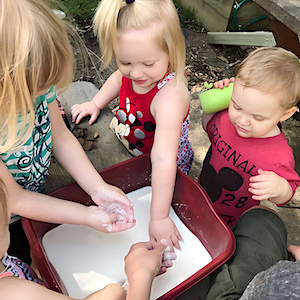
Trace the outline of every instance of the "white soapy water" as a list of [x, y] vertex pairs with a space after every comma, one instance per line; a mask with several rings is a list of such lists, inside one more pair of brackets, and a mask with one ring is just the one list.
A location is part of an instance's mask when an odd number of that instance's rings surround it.
[[[45, 234], [42, 241], [48, 257], [65, 285], [70, 297], [82, 299], [93, 292], [98, 290], [110, 283], [114, 283], [127, 280], [124, 270], [124, 258], [128, 252], [131, 245], [137, 242], [149, 240], [148, 229], [150, 218], [150, 205], [152, 190], [149, 186], [137, 190], [127, 194], [128, 198], [134, 203], [134, 211], [137, 224], [135, 227], [123, 232], [110, 234], [105, 234], [88, 227], [71, 225], [61, 225], [51, 230]], [[211, 257], [198, 238], [188, 230], [175, 213], [171, 208], [170, 215], [184, 239], [181, 243], [181, 250], [175, 250], [177, 258], [173, 263], [173, 267], [169, 268], [166, 273], [155, 278], [152, 287], [151, 299], [156, 299], [175, 287], [211, 262]]]

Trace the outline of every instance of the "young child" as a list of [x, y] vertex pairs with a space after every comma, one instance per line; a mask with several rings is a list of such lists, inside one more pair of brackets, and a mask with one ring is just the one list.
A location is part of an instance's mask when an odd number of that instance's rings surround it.
[[128, 143], [128, 148], [135, 155], [151, 152], [152, 174], [152, 188], [151, 220], [149, 228], [151, 241], [167, 239], [168, 244], [180, 248], [179, 241], [181, 237], [173, 222], [169, 217], [169, 212], [174, 189], [177, 167], [186, 174], [189, 170], [193, 159], [193, 152], [188, 140], [189, 120], [189, 95], [184, 74], [185, 62], [185, 44], [176, 10], [172, 0], [102, 0], [97, 10], [94, 20], [95, 31], [98, 35], [104, 64], [109, 65], [114, 57], [118, 66], [118, 70], [112, 74], [91, 102], [73, 106], [71, 111], [74, 122], [78, 123], [84, 117], [90, 114], [90, 125], [94, 122], [104, 107], [119, 95], [119, 108], [116, 114], [117, 121], [111, 125], [120, 139], [126, 139]]
[[[106, 232], [124, 230], [134, 226], [133, 205], [121, 190], [105, 183], [88, 159], [78, 141], [66, 127], [55, 100], [55, 90], [66, 88], [72, 77], [72, 51], [67, 37], [66, 26], [52, 11], [44, 0], [0, 0], [0, 10], [1, 14], [0, 31], [0, 119], [2, 126], [0, 132], [0, 174], [7, 188], [7, 196], [11, 211], [15, 214], [30, 218], [47, 222], [81, 224], [90, 226]], [[59, 200], [42, 194], [49, 167], [52, 150], [56, 158], [60, 162], [98, 206], [86, 207], [73, 202]], [[20, 255], [25, 254], [24, 244], [20, 244]], [[101, 218], [105, 214], [106, 230], [102, 225]], [[20, 256], [18, 252], [11, 248], [10, 253]], [[11, 226], [12, 232], [17, 223], [21, 227], [20, 220]], [[14, 232], [16, 243], [21, 242]]]
[[[205, 158], [199, 181], [209, 195], [217, 212], [229, 226], [233, 226], [244, 211], [266, 198], [277, 205], [283, 205], [290, 200], [300, 182], [300, 178], [295, 170], [295, 163], [293, 153], [282, 130], [281, 122], [291, 117], [296, 110], [296, 105], [300, 99], [300, 66], [299, 59], [292, 53], [280, 48], [260, 48], [252, 52], [248, 56], [238, 67], [229, 109], [213, 114], [207, 115], [203, 114], [203, 127], [207, 132], [211, 142], [211, 146]], [[230, 84], [227, 79], [224, 85]]]
[[[9, 245], [9, 208], [6, 202], [6, 196], [3, 182], [0, 178], [0, 259], [0, 291], [2, 299], [13, 300], [17, 299], [30, 300], [38, 300], [42, 299], [49, 300], [69, 300], [74, 299], [47, 289], [37, 276], [31, 267], [17, 258], [7, 254], [7, 250]], [[166, 272], [167, 268], [172, 266], [172, 261], [169, 259], [176, 259], [169, 254], [166, 261], [164, 254], [166, 247], [166, 240], [155, 244], [150, 243], [138, 243], [132, 246], [125, 259], [125, 271], [128, 278], [129, 285], [128, 290], [128, 296], [126, 299], [125, 291], [119, 284], [110, 284], [103, 289], [90, 295], [85, 298], [87, 300], [110, 300], [149, 299], [152, 282], [156, 274]]]

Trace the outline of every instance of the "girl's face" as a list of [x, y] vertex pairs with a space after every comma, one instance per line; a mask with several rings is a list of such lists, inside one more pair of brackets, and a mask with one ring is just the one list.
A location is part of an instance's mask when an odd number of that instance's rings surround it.
[[153, 26], [151, 27], [140, 30], [131, 29], [129, 30], [119, 30], [117, 38], [118, 46], [115, 50], [117, 64], [120, 71], [124, 76], [132, 80], [132, 86], [134, 91], [140, 94], [144, 94], [151, 90], [156, 85], [159, 80], [161, 80], [168, 71], [169, 59], [168, 55], [150, 40], [153, 35], [152, 31], [155, 30]]

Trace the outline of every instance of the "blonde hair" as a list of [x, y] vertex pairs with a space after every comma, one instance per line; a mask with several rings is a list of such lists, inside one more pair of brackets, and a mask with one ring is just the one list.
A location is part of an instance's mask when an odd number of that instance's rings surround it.
[[300, 67], [299, 58], [291, 52], [278, 47], [273, 48], [263, 47], [255, 50], [248, 55], [237, 68], [236, 78], [244, 87], [248, 87], [256, 89], [266, 94], [277, 95], [281, 98], [281, 107], [288, 109], [296, 105], [300, 100]]
[[[48, 89], [54, 85], [58, 88], [66, 88], [71, 81], [73, 74], [73, 65], [72, 50], [68, 40], [66, 26], [53, 12], [46, 0], [0, 0], [0, 108], [1, 112], [0, 119], [0, 153], [17, 148], [26, 142], [32, 131], [34, 120], [34, 98], [38, 92]], [[22, 128], [17, 132], [17, 124], [19, 116], [21, 116], [22, 122]]]
[[182, 79], [185, 83], [184, 69], [185, 71], [185, 43], [180, 24], [177, 12], [172, 0], [136, 0], [128, 5], [125, 0], [102, 0], [99, 5], [96, 12], [93, 23], [94, 27], [94, 31], [98, 36], [103, 62], [107, 67], [115, 57], [114, 49], [117, 49], [117, 30], [124, 30], [133, 29], [138, 30], [143, 29], [155, 23], [159, 25], [154, 32], [153, 39], [158, 47], [160, 47], [169, 57], [169, 71], [175, 71], [175, 82]]

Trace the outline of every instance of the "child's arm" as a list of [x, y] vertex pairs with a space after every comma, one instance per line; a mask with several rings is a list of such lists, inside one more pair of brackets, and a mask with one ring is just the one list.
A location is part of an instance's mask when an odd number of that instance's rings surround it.
[[84, 152], [78, 141], [74, 136], [67, 128], [61, 117], [59, 110], [55, 101], [49, 104], [49, 109], [52, 132], [53, 153], [55, 157], [59, 162], [81, 187], [92, 199], [96, 204], [110, 212], [118, 211], [123, 213], [124, 217], [124, 221], [133, 222], [134, 218], [133, 213], [133, 205], [122, 191], [118, 188], [105, 183], [99, 174], [95, 169]]
[[[165, 272], [167, 267], [164, 267], [163, 256], [166, 245], [160, 242], [154, 245], [149, 242], [147, 243], [138, 243], [132, 246], [128, 254], [125, 258], [125, 271], [128, 277], [129, 287], [127, 298], [126, 297], [124, 289], [118, 284], [110, 284], [101, 290], [94, 293], [83, 299], [88, 300], [149, 300], [152, 282], [156, 274]], [[5, 277], [0, 279], [0, 287], [1, 299], [14, 300], [22, 299], [23, 300], [75, 300], [75, 299], [58, 293], [44, 287], [36, 283], [26, 280], [13, 277]]]
[[89, 226], [105, 233], [121, 231], [128, 229], [134, 226], [135, 222], [129, 223], [120, 221], [123, 217], [122, 215], [115, 213], [116, 214], [111, 214], [97, 206], [93, 206], [87, 207], [78, 203], [59, 199], [38, 193], [33, 192], [22, 189], [15, 181], [7, 168], [3, 162], [0, 162], [0, 173], [6, 187], [7, 200], [8, 206], [8, 211], [29, 218], [41, 221], [59, 224], [64, 223]]
[[[18, 299], [27, 300], [75, 300], [77, 299], [60, 294], [31, 281], [26, 280], [14, 277], [5, 277], [0, 279], [0, 287], [1, 299], [12, 300], [20, 300]], [[92, 294], [83, 299], [88, 300], [125, 300], [126, 298], [124, 289], [120, 286], [116, 284], [110, 284], [103, 289]]]
[[276, 204], [282, 204], [288, 201], [293, 195], [293, 191], [290, 185], [286, 179], [278, 175], [274, 172], [268, 171], [263, 171], [262, 169], [258, 169], [258, 175], [250, 177], [249, 189], [249, 192], [253, 194], [252, 198], [259, 201], [267, 199]]
[[122, 76], [119, 70], [115, 71], [108, 79], [100, 90], [92, 100], [91, 102], [87, 102], [80, 104], [73, 105], [71, 109], [72, 121], [78, 123], [85, 117], [89, 115], [91, 116], [90, 121], [89, 119], [89, 124], [93, 124], [96, 120], [99, 115], [101, 110], [104, 108], [113, 100], [119, 95], [121, 84], [121, 80]]
[[174, 246], [179, 249], [180, 247], [179, 241], [182, 239], [180, 234], [175, 225], [169, 216], [170, 207], [173, 196], [177, 170], [177, 166], [176, 162], [180, 137], [181, 133], [182, 123], [189, 109], [189, 94], [183, 83], [180, 87], [174, 86], [170, 82], [158, 92], [152, 102], [150, 109], [153, 116], [156, 122], [156, 127], [153, 146], [151, 152], [152, 173], [151, 177], [152, 185], [151, 218], [149, 229], [151, 241], [158, 241], [162, 239], [166, 239], [169, 245]]

